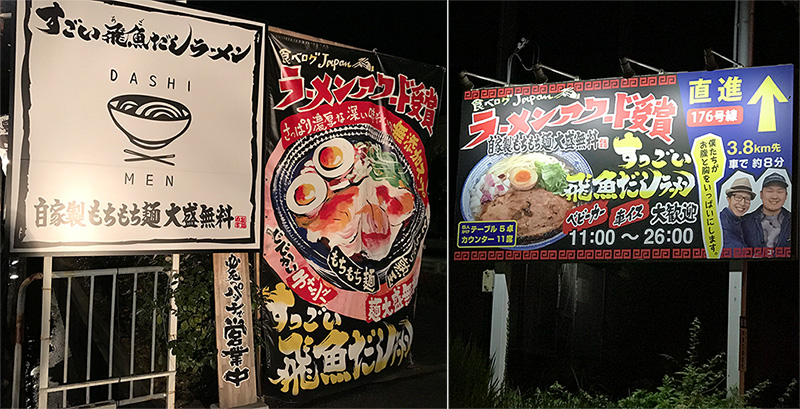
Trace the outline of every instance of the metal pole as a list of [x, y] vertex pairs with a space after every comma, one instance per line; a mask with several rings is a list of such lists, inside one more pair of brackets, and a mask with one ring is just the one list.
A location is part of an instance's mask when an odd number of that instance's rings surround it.
[[[177, 290], [180, 258], [180, 254], [172, 254], [172, 270], [169, 278], [173, 296], [170, 297], [169, 329], [168, 342], [177, 339], [177, 308], [173, 292]], [[167, 371], [170, 373], [167, 380], [167, 387], [166, 408], [171, 409], [175, 408], [176, 358], [171, 348], [168, 350], [167, 363]]]
[[728, 324], [727, 341], [728, 339], [727, 352], [726, 389], [730, 392], [732, 388], [740, 386], [740, 374], [739, 370], [740, 354], [740, 320], [742, 308], [742, 261], [730, 261], [729, 272], [728, 320]]
[[[170, 373], [166, 372], [157, 372], [155, 373], [148, 373], [112, 378], [95, 380], [81, 383], [60, 385], [52, 387], [49, 391], [55, 393], [55, 392], [72, 390], [80, 388], [85, 388], [129, 382], [133, 382], [141, 380], [147, 380], [153, 378], [167, 377]], [[150, 396], [145, 395], [132, 399], [139, 399], [150, 400]], [[128, 401], [131, 399], [120, 401], [123, 402]]]
[[[91, 357], [93, 338], [93, 316], [94, 302], [95, 278], [93, 275], [90, 279], [90, 289], [89, 308], [88, 315], [87, 336], [86, 359], [86, 371], [85, 380], [88, 381], [91, 379]], [[85, 393], [85, 403], [89, 405], [90, 399], [90, 392], [91, 388], [87, 387]]]
[[[156, 348], [155, 344], [156, 338], [156, 326], [157, 314], [155, 305], [152, 312], [151, 321], [151, 345], [150, 356], [151, 360], [150, 365], [150, 372], [154, 372], [155, 364], [155, 356]], [[158, 272], [153, 274], [154, 279], [153, 288], [153, 300], [157, 302], [158, 286]], [[150, 395], [154, 395], [154, 379], [150, 379]]]
[[508, 85], [508, 83], [504, 83], [501, 81], [487, 77], [465, 71], [462, 71], [465, 75], [480, 79], [489, 82], [503, 86]]
[[747, 369], [747, 343], [747, 301], [746, 297], [747, 293], [747, 279], [748, 275], [747, 268], [747, 262], [743, 260], [742, 265], [741, 313], [739, 322], [740, 322], [739, 332], [740, 336], [739, 345], [740, 349], [739, 370], [739, 387], [740, 393], [744, 393], [746, 388], [745, 377]]
[[[177, 287], [180, 254], [172, 254], [172, 273], [170, 279], [170, 287], [173, 291], [170, 300], [169, 328], [168, 341], [176, 340], [177, 336], [177, 309], [174, 297], [174, 292]], [[175, 405], [176, 363], [176, 358], [171, 348], [168, 349], [167, 364], [167, 370], [171, 372], [167, 381], [167, 386], [166, 409], [174, 409]], [[187, 0], [177, 0], [178, 3], [187, 4]]]
[[[110, 321], [109, 325], [110, 329], [109, 333], [108, 356], [108, 377], [110, 378], [113, 373], [113, 356], [115, 321], [116, 292], [118, 274], [116, 272], [112, 277], [112, 287], [111, 304]], [[109, 385], [108, 390], [108, 400], [112, 400], [112, 385]]]
[[[625, 59], [629, 62], [634, 63], [640, 66], [651, 70], [659, 74], [663, 74], [666, 72], [662, 69], [661, 69], [642, 63], [626, 57]], [[563, 75], [568, 75], [569, 74], [565, 74], [561, 73]]]
[[730, 59], [720, 54], [715, 51], [711, 50], [711, 53], [716, 56], [721, 58], [726, 61], [732, 64], [734, 68], [742, 68], [743, 66], [739, 63], [736, 61]]
[[[172, 270], [170, 280], [170, 287], [172, 290], [172, 295], [170, 299], [169, 329], [168, 340], [171, 341], [177, 339], [177, 308], [174, 297], [174, 293], [178, 284], [178, 279], [180, 256], [178, 253], [172, 255]], [[167, 369], [170, 373], [167, 382], [167, 386], [166, 409], [174, 409], [175, 405], [176, 365], [176, 358], [171, 348], [168, 349], [167, 364]], [[186, 4], [188, 0], [177, 0], [178, 3]]]
[[492, 296], [492, 313], [490, 343], [490, 353], [494, 360], [494, 374], [493, 381], [498, 387], [503, 385], [505, 378], [508, 325], [508, 309], [509, 297], [507, 284], [505, 274], [495, 274], [494, 290]]
[[[746, 273], [746, 261], [735, 260], [730, 262], [728, 308], [728, 342], [727, 365], [727, 388], [738, 387], [740, 397], [744, 389], [744, 368], [746, 368], [746, 324], [744, 299], [746, 298]], [[752, 66], [753, 46], [753, 22], [754, 0], [736, 0], [736, 30], [734, 38], [734, 59], [746, 67]]]
[[[131, 333], [129, 368], [129, 375], [133, 375], [135, 371], [135, 363], [134, 358], [135, 346], [136, 324], [136, 320], [138, 285], [138, 273], [134, 273], [133, 289], [132, 294]], [[129, 382], [129, 397], [130, 399], [134, 398], [134, 386], [133, 382]]]
[[515, 54], [513, 54], [508, 57], [507, 64], [507, 69], [506, 84], [510, 84], [511, 82], [511, 69], [513, 61], [513, 58]]
[[746, 67], [750, 67], [753, 63], [752, 59], [753, 55], [753, 32], [754, 10], [754, 0], [738, 0], [736, 4], [737, 9], [736, 12], [736, 32], [734, 48], [735, 52], [734, 59]]
[[20, 373], [22, 361], [22, 344], [24, 341], [24, 331], [23, 320], [25, 312], [26, 287], [32, 282], [42, 278], [42, 273], [37, 273], [23, 280], [18, 289], [16, 315], [16, 338], [14, 356], [12, 390], [12, 408], [19, 408], [19, 396], [21, 384], [21, 375]]
[[[70, 328], [71, 306], [72, 277], [67, 277], [66, 311], [64, 348], [63, 371], [62, 384], [68, 384], [68, 372], [69, 350]], [[67, 408], [67, 393], [65, 390], [62, 394], [62, 407]]]
[[[262, 370], [261, 365], [261, 357], [262, 349], [261, 345], [256, 345], [257, 352], [255, 357], [256, 369], [256, 392], [257, 396], [261, 396], [261, 375]], [[256, 288], [261, 289], [260, 268], [260, 259], [261, 255], [257, 252], [253, 252], [254, 268], [254, 279]], [[256, 319], [258, 322], [257, 326], [262, 324], [260, 311], [260, 307], [256, 311]], [[259, 301], [256, 305], [260, 306], [263, 298], [260, 290], [256, 296], [259, 297]]]
[[47, 402], [47, 396], [49, 384], [49, 366], [50, 332], [51, 299], [52, 287], [52, 257], [48, 256], [43, 259], [44, 266], [42, 290], [42, 314], [41, 325], [40, 348], [39, 381], [38, 408], [45, 409], [48, 407]]
[[[544, 68], [558, 74], [571, 79], [574, 81], [579, 81], [580, 79], [579, 77], [574, 75], [568, 74], [550, 67], [543, 64], [538, 64], [539, 67]], [[660, 70], [661, 73], [663, 73], [663, 70]], [[657, 69], [653, 69], [657, 71], [659, 70]], [[629, 59], [629, 61], [633, 61]]]

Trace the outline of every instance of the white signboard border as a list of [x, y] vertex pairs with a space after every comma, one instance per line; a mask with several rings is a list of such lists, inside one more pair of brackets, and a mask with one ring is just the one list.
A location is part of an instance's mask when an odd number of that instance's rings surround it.
[[260, 249], [263, 212], [263, 158], [264, 154], [263, 137], [265, 120], [264, 107], [264, 81], [266, 24], [192, 9], [182, 6], [157, 2], [144, 2], [100, 1], [96, 2], [112, 6], [165, 14], [171, 16], [201, 19], [212, 23], [229, 25], [255, 31], [256, 39], [253, 54], [255, 68], [253, 77], [251, 123], [252, 135], [249, 145], [252, 179], [250, 183], [249, 201], [252, 208], [245, 234], [235, 238], [191, 237], [193, 229], [187, 229], [187, 234], [181, 238], [160, 238], [103, 240], [47, 241], [23, 240], [26, 229], [25, 213], [27, 204], [30, 212], [28, 176], [30, 163], [20, 159], [23, 151], [30, 143], [30, 119], [22, 97], [29, 99], [26, 107], [30, 107], [30, 63], [29, 58], [31, 34], [26, 24], [35, 11], [30, 2], [22, 1], [17, 6], [17, 55], [13, 78], [14, 100], [12, 105], [13, 133], [10, 143], [11, 161], [6, 197], [10, 198], [6, 215], [10, 253], [29, 256], [66, 256], [78, 253], [96, 255], [115, 255], [169, 253], [180, 251], [231, 251]]

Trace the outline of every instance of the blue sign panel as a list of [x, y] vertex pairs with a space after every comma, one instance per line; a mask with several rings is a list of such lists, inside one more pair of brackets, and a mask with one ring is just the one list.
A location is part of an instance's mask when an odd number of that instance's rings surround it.
[[[701, 196], [702, 209], [715, 211], [702, 215], [706, 247], [715, 241], [720, 243], [718, 256], [723, 258], [762, 257], [776, 256], [777, 249], [790, 249], [791, 226], [792, 166], [793, 105], [791, 101], [793, 89], [793, 65], [683, 73], [678, 74], [689, 142], [701, 155], [705, 144], [708, 160], [716, 163], [716, 167], [703, 168], [703, 160], [696, 162], [700, 193], [716, 203], [710, 207]], [[719, 231], [712, 226], [718, 223]]]

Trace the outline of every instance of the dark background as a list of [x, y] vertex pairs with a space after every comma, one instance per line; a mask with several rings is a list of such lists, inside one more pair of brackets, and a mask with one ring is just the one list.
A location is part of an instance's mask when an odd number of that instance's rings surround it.
[[[703, 49], [710, 47], [728, 58], [734, 57], [735, 1], [679, 1], [675, 2], [635, 1], [608, 2], [599, 1], [475, 2], [451, 1], [450, 6], [450, 73], [455, 74], [463, 70], [505, 81], [507, 60], [522, 36], [531, 41], [520, 54], [525, 65], [530, 66], [537, 43], [540, 63], [587, 80], [622, 76], [617, 58], [625, 56], [668, 72], [704, 71]], [[798, 1], [754, 1], [753, 66], [798, 63]], [[533, 74], [525, 72], [516, 60], [513, 69], [512, 83], [533, 83]], [[568, 79], [546, 71], [551, 83]], [[653, 72], [633, 65], [638, 74], [649, 74]], [[731, 64], [718, 59], [720, 68], [729, 68]], [[475, 82], [478, 87], [490, 84]]]
[[[547, 262], [532, 263], [450, 262], [450, 338], [468, 339], [488, 350], [492, 294], [480, 292], [482, 270], [491, 268], [505, 273], [509, 284], [510, 309], [507, 360], [508, 382], [523, 389], [545, 388], [557, 381], [573, 390], [578, 387], [620, 398], [637, 388], [652, 388], [660, 384], [661, 377], [678, 369], [664, 354], [683, 362], [688, 348], [689, 325], [695, 316], [701, 320], [701, 361], [726, 350], [729, 263], [725, 261], [697, 261], [689, 262], [615, 262], [579, 264], [578, 276], [587, 293], [574, 312], [565, 309], [564, 296], [571, 290], [561, 263]], [[729, 58], [734, 59], [735, 1], [629, 1], [613, 2], [599, 1], [475, 2], [453, 1], [449, 2], [450, 167], [450, 207], [457, 210], [458, 187], [455, 172], [459, 152], [460, 106], [463, 91], [457, 73], [465, 71], [505, 82], [507, 60], [523, 36], [530, 41], [513, 62], [511, 84], [534, 84], [534, 73], [525, 70], [536, 61], [584, 80], [621, 77], [619, 58], [625, 56], [668, 72], [704, 71], [703, 49], [709, 48]], [[748, 333], [746, 389], [768, 378], [774, 384], [755, 405], [772, 406], [791, 379], [798, 377], [798, 356], [798, 256], [792, 260], [748, 261], [747, 317]], [[794, 96], [798, 91], [799, 49], [798, 1], [754, 1], [753, 66], [795, 64]], [[569, 81], [567, 77], [545, 70], [550, 82]], [[472, 76], [475, 88], [498, 86]], [[653, 71], [631, 64], [638, 75], [652, 75]], [[793, 162], [797, 162], [797, 134], [795, 130]], [[717, 57], [720, 70], [732, 65]], [[798, 127], [797, 101], [795, 101], [794, 127]], [[455, 227], [450, 229], [450, 243], [455, 243]], [[798, 198], [793, 197], [793, 208], [796, 213]], [[797, 406], [797, 392], [790, 407]], [[797, 242], [797, 219], [793, 238]], [[799, 181], [796, 164], [793, 177]]]
[[446, 66], [447, 56], [447, 46], [446, 5], [444, 1], [387, 2], [349, 1], [221, 1], [189, 0], [188, 4], [191, 8], [211, 11], [233, 16], [264, 22], [271, 26], [325, 39], [368, 50], [376, 49], [383, 53], [433, 65]]

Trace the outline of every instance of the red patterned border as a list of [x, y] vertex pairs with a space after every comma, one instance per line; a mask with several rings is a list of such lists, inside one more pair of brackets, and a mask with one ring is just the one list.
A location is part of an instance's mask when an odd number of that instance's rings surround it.
[[501, 98], [519, 95], [525, 96], [529, 95], [552, 94], [561, 92], [565, 88], [571, 87], [577, 92], [599, 90], [610, 90], [626, 88], [671, 85], [677, 84], [677, 75], [660, 75], [587, 81], [568, 82], [560, 83], [527, 85], [523, 86], [480, 89], [467, 91], [464, 92], [464, 100], [485, 99]]
[[[707, 259], [707, 254], [704, 248], [654, 248], [650, 249], [635, 249], [555, 250], [533, 250], [521, 251], [499, 250], [483, 250], [455, 251], [453, 257], [453, 261], [507, 261], [520, 260], [524, 261], [537, 260], [646, 260], [650, 259], [659, 260], [671, 259], [676, 260]], [[720, 258], [791, 258], [791, 247], [781, 247], [779, 248], [749, 248], [731, 249], [723, 249]]]

